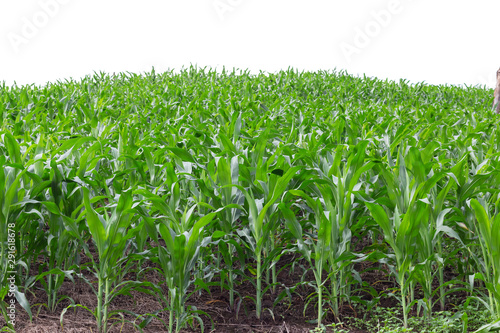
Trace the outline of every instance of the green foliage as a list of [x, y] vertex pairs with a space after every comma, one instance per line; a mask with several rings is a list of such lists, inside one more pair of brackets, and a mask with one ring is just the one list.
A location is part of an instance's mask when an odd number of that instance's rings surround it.
[[[381, 296], [364, 278], [359, 263], [371, 262], [370, 269], [387, 270], [396, 287], [405, 326], [414, 327], [411, 311], [423, 312], [428, 323], [445, 316], [435, 312], [437, 303], [444, 310], [451, 294], [459, 290], [489, 310], [493, 321], [499, 319], [498, 246], [495, 236], [500, 208], [500, 117], [491, 111], [491, 90], [478, 87], [435, 86], [355, 77], [342, 72], [299, 72], [292, 70], [252, 75], [247, 71], [216, 71], [191, 67], [177, 72], [108, 75], [104, 73], [44, 86], [0, 86], [0, 309], [6, 321], [7, 262], [12, 259], [16, 276], [16, 299], [30, 315], [32, 306], [45, 306], [52, 312], [60, 311], [62, 301], [70, 301], [70, 307], [87, 308], [59, 294], [64, 282], [85, 279], [96, 293], [98, 308], [90, 309], [102, 333], [119, 317], [139, 331], [163, 310], [169, 311], [168, 329], [203, 328], [203, 312], [188, 304], [192, 293], [209, 292], [213, 285], [228, 292], [229, 307], [238, 311], [243, 301], [237, 290], [243, 281], [255, 285], [255, 296], [255, 316], [262, 318], [264, 296], [292, 297], [289, 286], [276, 296], [282, 285], [278, 278], [281, 257], [288, 252], [299, 254], [291, 266], [313, 272], [314, 281], [301, 281], [315, 289], [305, 303], [317, 302], [317, 330], [323, 330], [327, 310], [340, 322], [343, 306], [363, 305], [366, 312], [374, 307]], [[107, 309], [118, 295], [129, 295], [132, 289], [156, 295], [167, 307], [146, 315]], [[35, 289], [43, 289], [48, 295], [47, 304], [30, 304]], [[159, 286], [143, 280], [144, 273], [152, 270], [164, 276]], [[14, 245], [8, 242], [9, 225], [14, 232]], [[471, 324], [472, 313], [457, 319]], [[86, 278], [81, 271], [91, 271], [93, 278]], [[82, 255], [89, 259], [82, 265]]]
[[[486, 310], [480, 311], [476, 308], [468, 307], [460, 307], [457, 312], [443, 311], [435, 312], [430, 322], [426, 317], [412, 317], [408, 319], [408, 328], [404, 329], [401, 325], [401, 310], [393, 308], [378, 308], [371, 311], [369, 316], [365, 316], [365, 318], [346, 318], [347, 323], [342, 326], [364, 330], [371, 332], [395, 333], [412, 332], [435, 333], [461, 333], [466, 332], [470, 329], [476, 329], [490, 319]], [[466, 323], [462, 318], [467, 318]]]

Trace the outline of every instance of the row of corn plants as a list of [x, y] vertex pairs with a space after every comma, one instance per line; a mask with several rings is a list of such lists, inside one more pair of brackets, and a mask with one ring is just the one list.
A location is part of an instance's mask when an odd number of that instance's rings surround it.
[[[479, 87], [436, 86], [355, 77], [343, 72], [304, 73], [293, 70], [255, 74], [244, 71], [216, 71], [191, 67], [177, 72], [108, 75], [100, 72], [82, 79], [37, 86], [0, 86], [0, 270], [0, 306], [5, 331], [15, 331], [7, 307], [14, 298], [31, 317], [34, 308], [60, 314], [61, 326], [68, 310], [83, 309], [95, 317], [97, 332], [108, 332], [115, 325], [128, 325], [140, 332], [155, 318], [171, 333], [187, 326], [203, 330], [210, 315], [193, 305], [192, 296], [218, 288], [227, 294], [231, 310], [248, 305], [259, 320], [266, 312], [275, 313], [262, 303], [266, 297], [293, 302], [297, 291], [309, 290], [304, 308], [315, 306], [317, 318], [306, 318], [320, 327], [326, 320], [341, 321], [344, 307], [359, 303], [368, 312], [385, 293], [364, 281], [360, 262], [384, 273], [394, 286], [393, 293], [402, 309], [401, 325], [408, 329], [408, 317], [416, 312], [431, 320], [433, 310], [447, 308], [450, 293], [466, 292], [463, 302], [475, 302], [489, 310], [492, 321], [477, 329], [484, 332], [500, 327], [499, 233], [500, 223], [500, 118], [489, 110], [491, 90]], [[118, 296], [130, 296], [133, 290], [155, 296], [163, 307], [153, 312], [139, 313], [119, 308]], [[97, 305], [93, 308], [61, 293], [62, 284], [84, 281], [95, 294]], [[303, 269], [303, 281], [288, 287], [280, 280], [291, 267]], [[239, 292], [241, 284], [253, 284], [256, 294], [244, 297]], [[281, 257], [291, 253], [297, 265], [281, 267]], [[36, 290], [46, 291], [47, 297], [41, 304], [33, 301]], [[158, 273], [160, 283], [146, 282], [145, 273]], [[15, 271], [14, 285], [7, 278], [11, 270]]]

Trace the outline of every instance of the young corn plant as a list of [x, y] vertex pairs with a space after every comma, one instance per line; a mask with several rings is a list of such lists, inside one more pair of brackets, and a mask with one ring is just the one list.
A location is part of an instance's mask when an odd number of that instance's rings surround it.
[[249, 212], [248, 216], [249, 222], [248, 227], [242, 230], [238, 230], [239, 235], [246, 240], [248, 248], [252, 251], [256, 262], [256, 296], [255, 300], [256, 306], [256, 317], [260, 320], [262, 311], [262, 277], [263, 269], [262, 265], [263, 261], [263, 250], [266, 242], [273, 231], [269, 223], [265, 223], [266, 219], [266, 215], [268, 211], [285, 192], [290, 181], [301, 167], [295, 166], [288, 169], [277, 181], [273, 191], [268, 200], [262, 203], [256, 200], [251, 190], [249, 191], [238, 185], [232, 185], [239, 189], [245, 196]]
[[323, 294], [324, 286], [332, 276], [334, 280], [336, 272], [332, 272], [323, 278], [324, 273], [331, 251], [334, 251], [339, 245], [334, 243], [337, 239], [332, 240], [332, 229], [336, 227], [329, 217], [337, 215], [335, 211], [326, 211], [323, 206], [319, 198], [313, 199], [302, 191], [298, 190], [290, 190], [289, 192], [306, 200], [307, 204], [314, 214], [313, 233], [304, 233], [301, 225], [296, 217], [296, 213], [293, 211], [283, 202], [279, 204], [279, 208], [283, 215], [286, 221], [286, 225], [296, 240], [296, 251], [302, 254], [312, 268], [315, 279], [315, 287], [318, 299], [317, 322], [317, 328], [321, 327], [323, 315]]
[[342, 166], [341, 162], [344, 155], [344, 146], [338, 146], [334, 156], [328, 153], [325, 158], [320, 159], [320, 165], [318, 169], [320, 173], [316, 191], [325, 206], [325, 212], [331, 225], [331, 231], [332, 247], [329, 252], [328, 263], [328, 269], [331, 275], [331, 294], [334, 315], [338, 317], [340, 307], [344, 298], [349, 299], [350, 293], [348, 280], [352, 270], [352, 265], [347, 261], [338, 259], [348, 256], [350, 252], [351, 236], [351, 228], [357, 216], [355, 210], [359, 204], [355, 199], [354, 192], [362, 191], [363, 180], [361, 178], [374, 167], [375, 161], [366, 161], [366, 150], [369, 140], [361, 140], [353, 149], [353, 153], [348, 155], [346, 164]]
[[[415, 250], [416, 255], [410, 254], [407, 257], [409, 265], [407, 269], [411, 268], [412, 272], [408, 277], [412, 277], [408, 282], [410, 301], [404, 305], [411, 306], [414, 302], [414, 291], [416, 278], [420, 276], [425, 292], [425, 308], [429, 316], [432, 306], [432, 298], [433, 292], [432, 283], [434, 279], [433, 268], [437, 262], [442, 264], [442, 259], [436, 255], [435, 249], [439, 247], [440, 241], [439, 234], [445, 231], [449, 234], [458, 237], [452, 230], [444, 226], [440, 226], [439, 230], [431, 223], [434, 216], [431, 209], [432, 203], [428, 201], [432, 191], [436, 191], [436, 185], [446, 176], [446, 171], [435, 173], [429, 168], [433, 165], [427, 160], [433, 155], [426, 150], [421, 153], [417, 147], [402, 145], [399, 150], [396, 166], [390, 158], [391, 152], [391, 146], [387, 141], [389, 167], [382, 165], [377, 165], [376, 169], [381, 176], [384, 186], [376, 202], [383, 202], [389, 213], [389, 217], [395, 225], [394, 233], [398, 233], [398, 237], [407, 238]], [[442, 203], [452, 184], [451, 182], [439, 194], [434, 207], [440, 214], [442, 207]], [[400, 235], [398, 230], [401, 216], [408, 224]], [[407, 250], [402, 244], [394, 244], [403, 252]], [[396, 266], [404, 262], [398, 263], [396, 254]], [[379, 226], [381, 221], [375, 219]], [[385, 237], [386, 230], [382, 229]], [[367, 207], [373, 207], [373, 203]], [[405, 234], [410, 231], [414, 233]], [[402, 281], [401, 276], [398, 281]]]
[[409, 303], [407, 299], [410, 295], [410, 284], [414, 281], [415, 259], [417, 251], [416, 240], [420, 226], [427, 218], [426, 213], [427, 211], [424, 203], [418, 202], [401, 218], [397, 205], [390, 219], [384, 209], [377, 203], [365, 203], [369, 209], [372, 216], [383, 231], [385, 241], [392, 249], [395, 254], [388, 254], [388, 258], [393, 258], [394, 265], [389, 265], [390, 270], [395, 277], [400, 289], [401, 297], [401, 302], [404, 318], [403, 322], [405, 328], [408, 328], [408, 319]]
[[47, 294], [47, 303], [41, 305], [47, 307], [50, 312], [55, 312], [58, 304], [63, 300], [68, 299], [73, 303], [72, 299], [64, 295], [58, 295], [64, 281], [66, 278], [73, 282], [74, 265], [78, 264], [77, 259], [77, 254], [80, 249], [76, 240], [65, 228], [64, 222], [62, 216], [70, 216], [79, 212], [81, 208], [81, 203], [82, 199], [81, 195], [80, 186], [75, 182], [66, 181], [67, 178], [74, 176], [76, 169], [70, 169], [72, 174], [65, 176], [62, 175], [54, 160], [51, 164], [51, 180], [46, 187], [38, 186], [38, 190], [46, 190], [50, 189], [50, 195], [47, 201], [42, 201], [41, 203], [48, 215], [46, 219], [48, 227], [46, 234], [46, 249], [44, 249], [47, 262], [39, 266], [39, 274], [30, 278], [26, 285], [38, 282], [42, 285]]
[[[8, 132], [2, 134], [2, 141], [6, 143], [11, 160], [7, 160], [4, 155], [0, 155], [0, 274], [0, 311], [4, 318], [9, 329], [15, 329], [10, 320], [7, 302], [5, 298], [14, 296], [22, 307], [25, 309], [29, 316], [30, 320], [32, 319], [31, 307], [24, 294], [18, 290], [20, 266], [18, 260], [21, 250], [19, 247], [19, 236], [15, 234], [19, 229], [20, 222], [16, 218], [24, 207], [20, 208], [15, 206], [23, 199], [22, 195], [26, 191], [22, 188], [29, 183], [27, 176], [26, 178], [27, 169], [18, 170], [23, 164], [21, 158], [19, 147], [16, 140], [12, 134]], [[12, 276], [16, 277], [15, 281], [7, 279]], [[9, 286], [13, 284], [15, 285], [14, 291]]]
[[[456, 184], [454, 176], [450, 176], [447, 182], [443, 181], [446, 175], [450, 175], [450, 170], [445, 170], [434, 173], [434, 169], [438, 166], [431, 160], [437, 143], [426, 145], [422, 150], [416, 147], [409, 147], [405, 161], [398, 162], [405, 165], [406, 171], [400, 167], [399, 171], [407, 181], [408, 190], [402, 192], [409, 192], [407, 207], [412, 207], [416, 200], [426, 204], [420, 208], [427, 211], [422, 213], [428, 216], [426, 222], [420, 224], [419, 234], [416, 240], [417, 254], [415, 270], [415, 278], [422, 286], [424, 297], [423, 301], [417, 301], [423, 307], [430, 322], [432, 316], [433, 300], [435, 293], [433, 283], [436, 275], [441, 283], [440, 288], [440, 297], [445, 297], [445, 284], [443, 279], [445, 262], [445, 258], [443, 258], [442, 239], [444, 235], [464, 246], [458, 234], [451, 228], [444, 224], [444, 218], [451, 208], [444, 209], [446, 198], [451, 189]], [[399, 182], [398, 188], [404, 188], [404, 182]]]
[[154, 216], [161, 213], [161, 222], [155, 226], [156, 230], [150, 232], [152, 239], [158, 242], [158, 233], [165, 242], [165, 246], [157, 246], [151, 252], [150, 260], [159, 265], [159, 270], [165, 279], [168, 290], [168, 300], [161, 293], [161, 289], [156, 287], [159, 292], [158, 297], [168, 305], [169, 317], [168, 332], [178, 332], [190, 321], [197, 320], [203, 330], [203, 322], [199, 316], [202, 312], [193, 307], [186, 311], [186, 302], [192, 293], [188, 293], [189, 287], [193, 285], [193, 276], [196, 272], [197, 266], [205, 248], [211, 243], [211, 236], [207, 235], [206, 228], [219, 213], [223, 212], [224, 207], [200, 217], [195, 222], [197, 203], [179, 213], [178, 203], [173, 203], [173, 210], [169, 203], [165, 202], [164, 198], [145, 190], [139, 190], [135, 192], [145, 197], [144, 202], [150, 202], [150, 214]]
[[[277, 275], [275, 263], [279, 260], [282, 249], [281, 245], [277, 240], [283, 236], [279, 233], [281, 221], [278, 209], [278, 204], [274, 204], [268, 209], [265, 219], [265, 229], [270, 230], [264, 243], [263, 256], [265, 257], [264, 266], [271, 265], [270, 269], [266, 269], [265, 282], [271, 289], [272, 294], [276, 292], [277, 282]], [[267, 201], [274, 192], [279, 180], [283, 175], [284, 171], [290, 168], [289, 161], [284, 156], [280, 156], [281, 152], [279, 147], [273, 156], [270, 157], [261, 169], [263, 174], [266, 169], [270, 171], [267, 176], [265, 181], [258, 181], [257, 187], [264, 196], [262, 200]], [[301, 167], [303, 171], [301, 174], [290, 181], [290, 187], [296, 188], [307, 178], [308, 170]]]
[[385, 200], [385, 203], [390, 206], [385, 209], [375, 201], [365, 203], [375, 221], [381, 229], [385, 240], [394, 253], [386, 255], [394, 261], [394, 265], [388, 265], [392, 273], [395, 277], [400, 289], [401, 295], [401, 302], [404, 319], [404, 327], [407, 328], [408, 324], [408, 314], [410, 302], [406, 301], [410, 294], [410, 287], [414, 281], [414, 271], [416, 267], [417, 243], [417, 239], [419, 231], [428, 219], [428, 210], [425, 202], [419, 200], [421, 192], [425, 195], [427, 193], [426, 188], [431, 186], [431, 182], [427, 187], [423, 186], [417, 186], [415, 181], [411, 181], [405, 165], [402, 150], [400, 148], [398, 171], [398, 177], [394, 177], [391, 172], [386, 169], [382, 165], [378, 168], [381, 172], [384, 178], [389, 197], [393, 202]]
[[217, 214], [214, 212], [199, 218], [197, 222], [192, 222], [194, 209], [197, 207], [195, 205], [185, 211], [181, 218], [181, 221], [171, 221], [159, 224], [159, 232], [165, 242], [165, 247], [161, 246], [157, 248], [158, 254], [158, 262], [161, 268], [161, 272], [165, 278], [168, 289], [169, 299], [169, 319], [168, 332], [173, 332], [175, 322], [175, 332], [179, 332], [186, 324], [190, 320], [197, 319], [203, 331], [203, 322], [200, 317], [196, 315], [197, 312], [195, 308], [188, 312], [186, 310], [186, 302], [189, 296], [188, 289], [192, 284], [192, 274], [195, 269], [198, 259], [204, 248], [210, 243], [211, 237], [205, 235], [205, 228], [213, 219]]
[[476, 273], [475, 278], [479, 279], [483, 281], [488, 291], [488, 295], [487, 300], [477, 297], [490, 311], [494, 322], [483, 326], [476, 332], [482, 332], [495, 331], [500, 329], [500, 213], [490, 217], [489, 211], [478, 200], [472, 199], [470, 204], [475, 214], [480, 235], [479, 242], [482, 256], [481, 260], [484, 268], [484, 274]]
[[[239, 245], [234, 240], [234, 234], [237, 227], [236, 223], [240, 217], [242, 210], [235, 207], [233, 208], [225, 209], [218, 214], [221, 216], [220, 222], [221, 228], [224, 235], [219, 241], [219, 249], [226, 265], [229, 294], [229, 303], [232, 308], [234, 304], [234, 280], [237, 276], [234, 272], [234, 263], [236, 259], [234, 254]], [[231, 186], [238, 183], [239, 165], [238, 156], [235, 156], [229, 161], [224, 158], [220, 158], [217, 164], [217, 176], [220, 186], [220, 201], [219, 208], [226, 207], [233, 205], [241, 205], [244, 201], [244, 196], [236, 187]]]
[[[249, 157], [246, 156], [245, 162], [240, 169], [240, 186], [247, 186], [257, 204], [259, 212], [263, 205], [271, 199], [277, 188], [277, 186], [282, 178], [285, 170], [291, 169], [290, 156], [283, 156], [283, 147], [276, 142], [269, 146], [268, 138], [272, 130], [266, 129], [255, 141], [254, 148]], [[271, 204], [265, 212], [263, 224], [266, 235], [262, 248], [262, 256], [264, 259], [265, 266], [270, 265], [269, 269], [265, 269], [264, 280], [268, 287], [270, 287], [274, 294], [277, 284], [276, 266], [270, 262], [275, 263], [279, 256], [281, 248], [277, 240], [279, 236], [279, 217], [277, 213], [277, 204]], [[274, 128], [275, 120], [269, 115], [271, 111], [267, 110], [266, 115], [255, 125], [258, 127], [265, 121], [270, 128]], [[295, 186], [299, 177], [297, 177], [293, 183]]]
[[[121, 281], [120, 276], [125, 266], [129, 265], [126, 254], [127, 245], [134, 234], [133, 230], [136, 212], [132, 209], [133, 201], [132, 189], [122, 192], [116, 196], [117, 201], [109, 216], [106, 211], [104, 215], [98, 214], [91, 205], [92, 198], [91, 193], [86, 187], [82, 187], [86, 221], [91, 235], [98, 253], [98, 262], [95, 262], [87, 246], [82, 246], [92, 262], [92, 269], [97, 278], [97, 291], [89, 281], [89, 283], [97, 297], [97, 307], [91, 313], [96, 317], [98, 333], [108, 333], [108, 321], [115, 312], [108, 312], [109, 305], [114, 298], [124, 292], [128, 292], [130, 285], [137, 286], [147, 284], [136, 281]], [[68, 229], [81, 243], [85, 243], [77, 231], [76, 222], [69, 218], [64, 218]], [[82, 305], [70, 305], [61, 314], [61, 325], [65, 311], [69, 308]], [[135, 257], [129, 256], [129, 260]]]
[[1, 205], [0, 214], [0, 287], [0, 310], [8, 328], [14, 330], [9, 314], [8, 308], [9, 304], [5, 298], [9, 293], [8, 271], [14, 271], [15, 267], [16, 248], [14, 243], [8, 243], [8, 234], [12, 235], [15, 227], [14, 221], [9, 221], [9, 216], [11, 204], [15, 197], [19, 183], [15, 169], [6, 166], [6, 160], [5, 156], [0, 156], [0, 201]]

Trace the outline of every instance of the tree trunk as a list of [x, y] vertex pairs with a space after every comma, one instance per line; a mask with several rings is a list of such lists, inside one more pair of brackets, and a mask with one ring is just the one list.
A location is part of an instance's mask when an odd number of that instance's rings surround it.
[[494, 93], [494, 98], [493, 107], [496, 111], [496, 113], [500, 113], [500, 68], [497, 72], [496, 76], [497, 80], [496, 87]]

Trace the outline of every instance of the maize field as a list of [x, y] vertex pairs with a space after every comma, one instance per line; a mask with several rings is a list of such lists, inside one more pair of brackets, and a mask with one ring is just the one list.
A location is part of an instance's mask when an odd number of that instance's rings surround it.
[[[299, 326], [306, 332], [350, 332], [348, 316], [368, 320], [373, 312], [388, 302], [401, 310], [396, 319], [404, 331], [421, 332], [411, 321], [416, 316], [430, 323], [439, 311], [450, 310], [459, 324], [458, 332], [500, 330], [500, 117], [491, 108], [493, 90], [480, 87], [437, 86], [353, 76], [336, 71], [300, 72], [291, 69], [275, 73], [252, 74], [245, 70], [219, 71], [191, 67], [175, 72], [109, 75], [105, 73], [38, 86], [0, 86], [0, 323], [4, 332], [31, 332], [40, 324], [51, 320], [53, 332], [299, 332]], [[466, 327], [469, 313], [458, 309], [463, 304], [488, 313], [486, 321]]]

